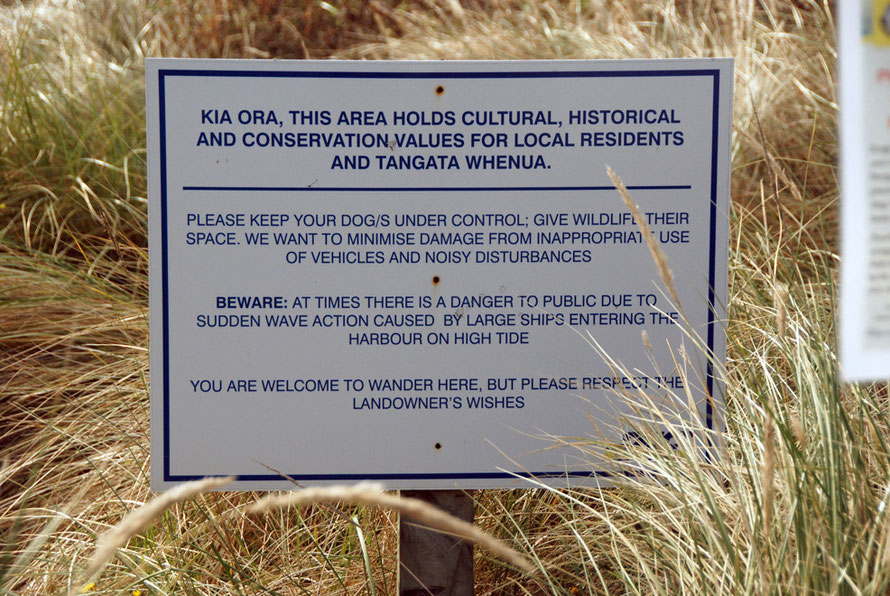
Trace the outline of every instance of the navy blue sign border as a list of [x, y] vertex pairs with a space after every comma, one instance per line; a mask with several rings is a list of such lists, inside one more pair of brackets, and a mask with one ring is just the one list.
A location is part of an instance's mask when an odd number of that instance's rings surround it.
[[[711, 150], [707, 346], [710, 354], [706, 364], [706, 383], [708, 394], [706, 402], [705, 424], [710, 431], [715, 430], [713, 357], [716, 326], [715, 266], [717, 213], [720, 101], [720, 70], [711, 68], [668, 70], [537, 71], [490, 72], [268, 71], [194, 69], [158, 69], [159, 144], [160, 157], [162, 306], [163, 414], [163, 477], [165, 482], [180, 482], [200, 479], [200, 475], [172, 474], [170, 449], [169, 310], [167, 201], [168, 194], [166, 130], [166, 77], [353, 79], [527, 79], [580, 78], [712, 77], [712, 141]], [[316, 481], [508, 479], [514, 478], [609, 477], [614, 473], [601, 471], [564, 471], [512, 472], [498, 471], [477, 473], [287, 474], [293, 480]], [[611, 186], [599, 187], [555, 186], [539, 187], [488, 187], [424, 188], [392, 187], [382, 188], [232, 187], [203, 187], [193, 186], [182, 190], [247, 190], [341, 192], [360, 191], [462, 191], [509, 190], [514, 191], [557, 190], [613, 190]], [[282, 476], [277, 474], [237, 475], [237, 481], [283, 481]], [[649, 186], [628, 186], [628, 190], [680, 189], [688, 186], [657, 187]]]

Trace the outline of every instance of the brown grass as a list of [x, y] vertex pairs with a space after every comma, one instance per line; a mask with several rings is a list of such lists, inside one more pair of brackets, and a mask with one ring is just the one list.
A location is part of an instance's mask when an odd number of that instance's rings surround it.
[[[827, 354], [820, 367], [832, 366], [832, 281], [821, 265], [836, 261], [836, 109], [834, 91], [834, 24], [829, 5], [815, 1], [669, 1], [441, 0], [304, 2], [220, 0], [204, 3], [105, 0], [69, 5], [40, 1], [0, 6], [0, 589], [22, 594], [62, 594], [80, 576], [97, 538], [151, 498], [147, 480], [149, 458], [145, 183], [142, 60], [146, 56], [402, 59], [551, 59], [733, 56], [736, 69], [732, 192], [734, 209], [730, 378], [734, 399], [753, 401], [782, 385], [776, 405], [774, 516], [768, 544], [798, 544], [779, 532], [794, 521], [790, 488], [811, 481], [836, 460], [818, 459], [823, 442], [849, 440], [829, 433], [831, 416], [808, 405], [807, 395], [833, 395], [836, 386], [800, 372], [811, 344]], [[672, 558], [659, 556], [666, 543], [677, 545], [672, 554], [705, 532], [694, 524], [721, 510], [741, 546], [730, 555], [718, 540], [708, 546], [712, 575], [728, 586], [744, 586], [745, 562], [755, 558], [749, 545], [762, 535], [751, 514], [762, 483], [750, 494], [744, 470], [762, 470], [764, 451], [739, 449], [749, 466], [710, 487], [718, 503], [706, 513], [690, 480], [679, 495], [666, 490], [657, 499], [625, 492], [563, 496], [543, 491], [490, 491], [478, 498], [477, 526], [537, 558], [547, 577], [531, 579], [478, 554], [477, 577], [479, 594], [572, 593], [675, 589], [698, 552]], [[111, 561], [94, 590], [99, 593], [245, 593], [323, 594], [393, 592], [398, 518], [387, 510], [350, 508], [365, 535], [361, 545], [351, 521], [319, 507], [216, 520], [257, 500], [257, 495], [216, 493], [174, 505]], [[884, 483], [879, 401], [865, 403], [859, 390], [844, 390], [843, 402], [865, 428], [857, 444], [841, 452], [848, 469], [869, 469], [859, 482], [861, 508], [882, 498], [867, 491]], [[830, 561], [847, 554], [824, 547], [836, 520], [817, 505], [806, 534], [814, 537], [791, 563], [775, 563], [777, 579], [833, 573]], [[736, 410], [734, 446], [760, 441], [763, 417]], [[782, 342], [764, 331], [777, 326], [773, 289], [781, 282], [789, 288]], [[873, 559], [855, 552], [845, 570], [851, 574]], [[889, 560], [886, 537], [876, 548]], [[878, 581], [887, 574], [877, 565], [871, 574]], [[362, 554], [370, 554], [372, 573], [367, 573]], [[868, 468], [854, 468], [858, 457], [868, 460]], [[804, 469], [803, 480], [788, 476]]]

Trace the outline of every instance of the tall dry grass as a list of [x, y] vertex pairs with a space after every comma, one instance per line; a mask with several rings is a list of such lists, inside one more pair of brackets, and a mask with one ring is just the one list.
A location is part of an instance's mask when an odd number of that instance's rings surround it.
[[[100, 535], [150, 499], [147, 478], [148, 447], [146, 231], [142, 59], [149, 55], [451, 59], [630, 58], [733, 56], [736, 65], [730, 267], [725, 452], [716, 460], [696, 441], [703, 429], [678, 428], [671, 446], [645, 421], [660, 422], [644, 396], [634, 396], [646, 445], [609, 446], [610, 453], [631, 472], [623, 485], [606, 491], [488, 491], [477, 496], [477, 526], [530, 555], [541, 573], [529, 576], [477, 552], [478, 593], [516, 594], [639, 593], [886, 593], [890, 578], [890, 545], [887, 395], [884, 386], [841, 386], [836, 357], [836, 130], [834, 23], [829, 3], [810, 0], [553, 1], [547, 0], [278, 1], [215, 0], [211, 2], [38, 0], [0, 4], [0, 594], [54, 594], [74, 588]], [[90, 591], [109, 594], [326, 593], [395, 593], [396, 516], [388, 510], [352, 505], [280, 510], [260, 516], [232, 516], [259, 498], [254, 494], [211, 493], [177, 503], [117, 552]]]

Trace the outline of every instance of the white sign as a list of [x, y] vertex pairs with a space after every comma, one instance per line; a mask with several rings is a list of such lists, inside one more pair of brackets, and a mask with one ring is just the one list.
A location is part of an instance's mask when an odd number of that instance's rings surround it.
[[[693, 397], [696, 417], [718, 430], [723, 402], [713, 369], [699, 353], [684, 361], [681, 354], [695, 352], [660, 281], [639, 229], [606, 173], [607, 163], [622, 177], [671, 262], [683, 311], [707, 348], [721, 360], [726, 346], [721, 317], [726, 298], [732, 61], [728, 60], [520, 62], [387, 62], [219, 61], [151, 59], [146, 64], [150, 193], [152, 486], [156, 489], [205, 475], [236, 474], [239, 489], [289, 489], [279, 471], [306, 485], [374, 479], [394, 488], [468, 488], [528, 486], [521, 477], [533, 475], [553, 484], [590, 484], [609, 472], [574, 446], [556, 446], [551, 437], [619, 442], [630, 438], [632, 408], [615, 396], [614, 387], [641, 388], [658, 401], [669, 391]], [[629, 372], [610, 367], [586, 342], [592, 338]]]
[[851, 1], [837, 4], [840, 8], [839, 51], [840, 110], [842, 185], [842, 245], [843, 263], [841, 289], [841, 341], [842, 373], [848, 381], [890, 379], [890, 6], [887, 2]]

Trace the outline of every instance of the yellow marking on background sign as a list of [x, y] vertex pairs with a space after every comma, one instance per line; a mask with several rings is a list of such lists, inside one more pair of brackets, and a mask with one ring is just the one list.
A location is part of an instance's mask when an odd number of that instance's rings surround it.
[[875, 45], [880, 46], [890, 46], [890, 3], [886, 0], [872, 0], [872, 20], [871, 35], [865, 37]]

